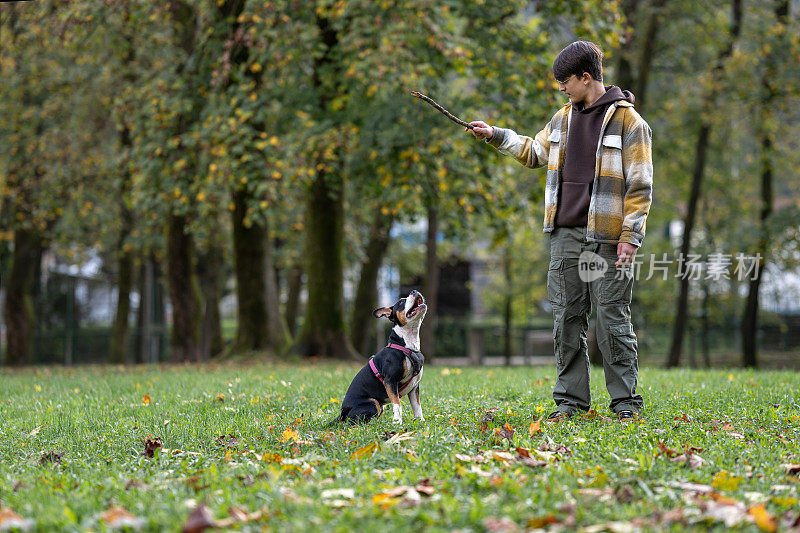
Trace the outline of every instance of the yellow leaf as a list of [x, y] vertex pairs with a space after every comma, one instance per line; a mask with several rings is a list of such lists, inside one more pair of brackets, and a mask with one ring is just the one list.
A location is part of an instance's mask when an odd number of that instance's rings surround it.
[[299, 436], [297, 432], [291, 428], [287, 428], [281, 435], [280, 441], [284, 443], [290, 441], [295, 442], [299, 440]]
[[775, 532], [777, 528], [774, 518], [766, 510], [764, 504], [759, 504], [749, 508], [748, 512], [755, 518], [756, 523], [761, 530], [769, 532]]
[[533, 435], [542, 431], [541, 428], [541, 418], [539, 419], [531, 422], [531, 424], [529, 430], [529, 436], [533, 437]]
[[355, 460], [368, 459], [372, 456], [379, 446], [378, 442], [374, 442], [370, 444], [360, 448], [353, 452], [350, 457]]
[[391, 497], [388, 493], [380, 493], [375, 495], [371, 498], [373, 503], [380, 506], [385, 509], [397, 503], [400, 499]]
[[151, 400], [149, 394], [146, 394], [142, 399], [143, 404], [146, 405], [150, 405]]
[[332, 397], [331, 399], [330, 397], [329, 403], [340, 403], [340, 400], [338, 398]]
[[726, 471], [720, 471], [715, 476], [712, 482], [712, 486], [720, 490], [734, 491], [742, 480], [741, 477], [732, 476]]

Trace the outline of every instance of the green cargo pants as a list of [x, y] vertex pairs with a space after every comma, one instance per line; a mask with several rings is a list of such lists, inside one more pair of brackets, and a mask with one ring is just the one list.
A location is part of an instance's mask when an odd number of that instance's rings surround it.
[[590, 377], [586, 335], [591, 308], [595, 307], [597, 318], [597, 341], [603, 357], [606, 386], [611, 399], [610, 408], [614, 413], [627, 409], [638, 413], [643, 404], [642, 397], [636, 394], [638, 376], [637, 339], [632, 327], [630, 309], [634, 277], [630, 269], [617, 269], [614, 264], [617, 259], [617, 245], [586, 242], [586, 228], [572, 228], [558, 227], [551, 234], [551, 257], [547, 281], [548, 297], [552, 306], [554, 319], [554, 343], [557, 377], [553, 395], [558, 410], [564, 412], [589, 411], [591, 403], [589, 381]]

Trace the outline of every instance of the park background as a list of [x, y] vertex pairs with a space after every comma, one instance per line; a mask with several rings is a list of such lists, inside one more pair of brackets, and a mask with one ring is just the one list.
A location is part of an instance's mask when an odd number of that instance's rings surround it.
[[[421, 342], [426, 356], [437, 362], [528, 363], [552, 353], [552, 322], [546, 296], [548, 241], [541, 231], [544, 171], [526, 169], [469, 135], [409, 93], [421, 90], [464, 120], [483, 120], [533, 136], [566, 101], [552, 78], [551, 65], [559, 50], [575, 39], [593, 40], [605, 51], [604, 81], [635, 93], [636, 107], [653, 130], [654, 196], [632, 308], [642, 365], [727, 365], [797, 367], [800, 344], [800, 196], [797, 173], [800, 161], [800, 7], [795, 0], [745, 1], [389, 1], [37, 1], [0, 4], [0, 357], [5, 365], [206, 361], [240, 354], [274, 359], [293, 355], [363, 360], [385, 341], [385, 328], [370, 313], [413, 287], [421, 290], [430, 304]], [[762, 259], [750, 276], [736, 270], [739, 254]], [[678, 272], [680, 258], [695, 257], [693, 277]], [[656, 262], [669, 271], [647, 271]]]

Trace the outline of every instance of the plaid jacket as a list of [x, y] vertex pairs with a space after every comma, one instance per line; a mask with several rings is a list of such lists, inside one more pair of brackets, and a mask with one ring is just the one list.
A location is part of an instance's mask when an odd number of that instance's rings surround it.
[[[604, 243], [627, 242], [640, 247], [645, 234], [646, 219], [651, 205], [653, 172], [651, 148], [651, 129], [628, 101], [620, 100], [611, 104], [604, 117], [597, 149], [595, 177], [593, 183], [588, 215], [587, 240]], [[487, 142], [503, 153], [512, 157], [525, 166], [535, 168], [547, 165], [547, 171], [544, 200], [545, 208], [543, 231], [552, 233], [558, 204], [558, 191], [564, 162], [572, 105], [568, 103], [556, 113], [548, 124], [533, 138], [522, 136], [509, 129], [495, 127], [493, 136]]]

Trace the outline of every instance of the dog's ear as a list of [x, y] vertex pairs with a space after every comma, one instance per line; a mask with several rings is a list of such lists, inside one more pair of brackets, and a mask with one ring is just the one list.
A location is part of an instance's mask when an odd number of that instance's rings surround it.
[[373, 311], [373, 315], [375, 318], [379, 318], [383, 317], [388, 318], [391, 316], [392, 312], [392, 308], [388, 307], [383, 307], [376, 309]]

